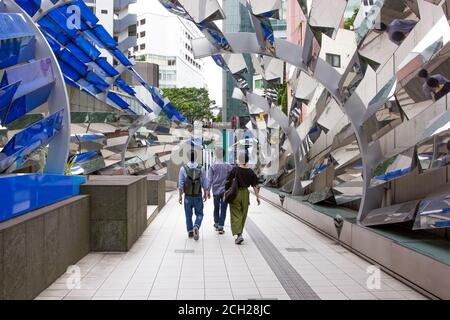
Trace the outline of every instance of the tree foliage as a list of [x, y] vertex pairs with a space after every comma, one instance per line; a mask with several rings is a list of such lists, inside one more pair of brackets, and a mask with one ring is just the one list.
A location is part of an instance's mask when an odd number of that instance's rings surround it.
[[352, 30], [353, 29], [355, 20], [358, 14], [359, 10], [360, 9], [356, 8], [355, 7], [353, 15], [344, 21], [344, 28], [350, 30]]
[[282, 111], [287, 115], [288, 111], [288, 87], [286, 83], [284, 83], [283, 85], [282, 83], [280, 90], [279, 89], [278, 103], [281, 107]]
[[210, 107], [215, 105], [217, 103], [215, 101], [210, 99], [208, 90], [204, 88], [167, 88], [163, 90], [164, 97], [167, 97], [172, 103], [191, 124], [192, 124], [196, 121], [210, 120], [213, 116]]

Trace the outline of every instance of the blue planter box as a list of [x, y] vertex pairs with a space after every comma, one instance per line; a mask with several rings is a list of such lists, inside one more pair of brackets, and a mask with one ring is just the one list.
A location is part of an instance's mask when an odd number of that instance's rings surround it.
[[0, 207], [0, 222], [8, 220], [34, 210], [59, 202], [80, 194], [80, 185], [86, 183], [86, 178], [78, 176], [73, 177], [69, 176], [38, 174], [25, 174], [23, 175], [9, 175], [0, 177], [0, 192], [1, 196]]

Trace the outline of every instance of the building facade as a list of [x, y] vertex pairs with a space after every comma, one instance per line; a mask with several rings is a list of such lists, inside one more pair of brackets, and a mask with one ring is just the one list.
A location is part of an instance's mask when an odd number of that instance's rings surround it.
[[190, 22], [179, 18], [171, 14], [160, 5], [156, 0], [155, 4], [151, 6], [151, 12], [147, 12], [139, 15], [137, 23], [137, 44], [132, 51], [137, 61], [152, 63], [159, 65], [159, 87], [163, 89], [166, 88], [176, 88], [189, 87], [202, 88], [206, 87], [206, 83], [204, 73], [204, 65], [203, 61], [194, 59], [191, 40], [195, 38], [203, 37], [200, 31]]
[[[137, 15], [129, 12], [130, 5], [136, 3], [138, 0], [85, 0], [86, 4], [89, 6], [99, 19], [100, 22], [119, 44], [119, 48], [122, 52], [127, 53], [136, 45], [136, 27]], [[109, 61], [112, 62], [112, 56], [106, 52], [101, 53], [107, 56]]]

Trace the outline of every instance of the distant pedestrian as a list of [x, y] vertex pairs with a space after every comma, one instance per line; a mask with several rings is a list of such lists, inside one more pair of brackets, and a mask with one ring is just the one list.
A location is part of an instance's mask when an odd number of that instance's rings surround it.
[[435, 74], [430, 76], [427, 70], [423, 69], [419, 72], [418, 76], [426, 81], [423, 85], [423, 90], [424, 96], [428, 99], [432, 99], [432, 90], [428, 84], [427, 81], [431, 78], [437, 80], [439, 84], [443, 85], [449, 81], [447, 78], [440, 74]]
[[248, 189], [249, 187], [253, 187], [258, 205], [261, 203], [259, 193], [259, 189], [257, 188], [258, 182], [258, 178], [254, 171], [248, 166], [249, 158], [248, 151], [240, 151], [238, 158], [239, 165], [234, 167], [232, 171], [228, 174], [226, 189], [230, 189], [235, 178], [237, 181], [238, 189], [237, 195], [230, 205], [231, 217], [231, 225], [233, 236], [236, 236], [235, 242], [238, 246], [244, 242], [243, 233], [247, 217], [250, 204], [250, 193]]
[[209, 197], [211, 194], [211, 188], [214, 200], [214, 226], [216, 230], [221, 234], [225, 234], [224, 227], [226, 219], [228, 204], [224, 201], [225, 187], [228, 175], [231, 170], [232, 169], [230, 165], [225, 163], [223, 159], [224, 157], [224, 151], [221, 147], [215, 150], [215, 160], [214, 164], [210, 167], [208, 177], [208, 191]]
[[395, 19], [388, 25], [381, 23], [377, 30], [383, 32], [387, 32], [389, 38], [391, 42], [395, 43], [396, 45], [400, 45], [406, 37], [413, 29], [416, 25], [418, 21], [407, 19]]
[[[194, 238], [196, 241], [199, 240], [199, 231], [203, 220], [204, 214], [203, 212], [204, 206], [203, 202], [207, 200], [208, 196], [208, 183], [204, 169], [200, 165], [195, 162], [195, 153], [193, 149], [190, 153], [190, 161], [180, 169], [179, 176], [179, 203], [183, 204], [183, 194], [185, 195], [184, 202], [184, 207], [186, 219], [186, 225], [189, 238]], [[193, 212], [195, 211], [196, 219], [194, 224], [193, 222]], [[203, 199], [202, 196], [202, 188], [204, 192]]]
[[436, 79], [434, 78], [429, 78], [427, 81], [427, 86], [429, 86], [431, 90], [431, 94], [432, 98], [433, 101], [437, 101], [444, 97], [449, 93], [450, 93], [450, 82], [446, 82], [442, 84]]

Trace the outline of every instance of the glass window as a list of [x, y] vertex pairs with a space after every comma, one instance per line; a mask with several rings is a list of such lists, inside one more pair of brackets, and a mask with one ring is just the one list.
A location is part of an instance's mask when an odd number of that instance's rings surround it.
[[327, 53], [326, 56], [326, 61], [334, 67], [336, 68], [340, 68], [341, 66], [341, 57], [340, 55], [330, 54]]
[[146, 23], [146, 19], [143, 19], [140, 21], [140, 25], [145, 25]]

